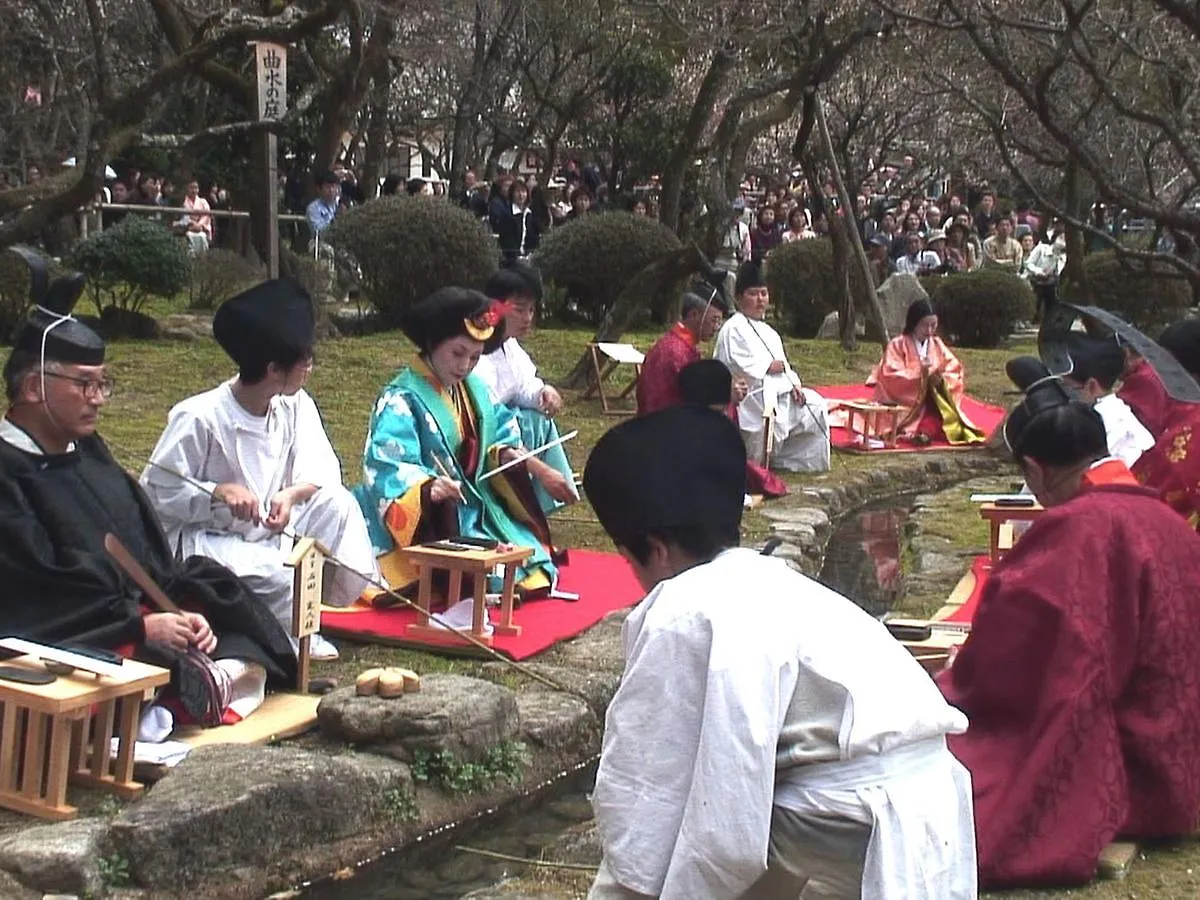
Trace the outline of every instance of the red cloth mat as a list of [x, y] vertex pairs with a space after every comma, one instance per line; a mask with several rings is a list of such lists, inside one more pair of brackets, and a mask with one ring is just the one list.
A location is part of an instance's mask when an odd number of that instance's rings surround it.
[[[951, 445], [942, 438], [922, 447], [905, 441], [900, 441], [895, 449], [887, 448], [865, 451], [853, 439], [847, 428], [834, 426], [829, 430], [832, 447], [840, 449], [874, 453], [895, 452], [906, 452], [949, 449], [966, 450], [984, 446], [982, 444], [964, 445]], [[965, 395], [961, 404], [964, 414], [989, 437], [1001, 423], [1005, 415], [1005, 410], [999, 407], [986, 404]], [[870, 401], [873, 396], [873, 388], [860, 384], [813, 387], [811, 388], [826, 399], [832, 411], [836, 408], [836, 401], [845, 400]]]
[[972, 564], [971, 571], [974, 576], [974, 584], [971, 592], [967, 599], [955, 610], [949, 615], [938, 620], [946, 622], [971, 622], [973, 618], [991, 570], [991, 561], [989, 555], [976, 556]]
[[[617, 554], [571, 549], [569, 565], [559, 567], [559, 591], [580, 594], [578, 602], [548, 598], [527, 602], [514, 612], [514, 623], [524, 629], [520, 636], [494, 636], [493, 649], [515, 660], [526, 659], [565, 639], [575, 636], [598, 622], [610, 612], [635, 605], [645, 594], [625, 560]], [[381, 610], [357, 605], [344, 609], [322, 608], [321, 633], [360, 641], [455, 653], [482, 653], [471, 645], [449, 648], [408, 637], [405, 631], [408, 625], [416, 622], [417, 614], [407, 606]], [[499, 611], [493, 609], [488, 613], [495, 622]]]

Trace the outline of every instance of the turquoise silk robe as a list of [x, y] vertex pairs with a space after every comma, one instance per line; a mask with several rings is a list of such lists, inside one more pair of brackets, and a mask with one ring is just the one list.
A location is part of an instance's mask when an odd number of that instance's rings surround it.
[[394, 551], [415, 542], [418, 527], [428, 536], [433, 513], [423, 486], [440, 475], [439, 462], [461, 484], [465, 502], [456, 503], [458, 535], [487, 538], [535, 550], [517, 574], [518, 584], [529, 591], [550, 586], [556, 576], [545, 519], [535, 504], [524, 503], [513, 482], [530, 479], [521, 465], [501, 475], [480, 482], [479, 476], [496, 466], [499, 451], [504, 448], [522, 449], [520, 427], [511, 409], [492, 403], [487, 387], [472, 374], [460, 386], [470, 408], [468, 417], [479, 440], [473, 468], [467, 471], [463, 429], [451, 392], [441, 388], [420, 359], [411, 366], [404, 369], [382, 390], [373, 411], [363, 459], [363, 482], [355, 489], [383, 572], [392, 586], [399, 589], [413, 582], [415, 574]]

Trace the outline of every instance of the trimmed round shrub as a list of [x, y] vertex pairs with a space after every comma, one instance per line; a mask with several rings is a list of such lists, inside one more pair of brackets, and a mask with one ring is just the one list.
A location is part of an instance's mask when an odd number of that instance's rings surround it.
[[558, 318], [598, 323], [612, 306], [625, 285], [647, 265], [665, 253], [678, 249], [681, 245], [675, 234], [655, 219], [614, 211], [585, 216], [553, 229], [543, 239], [532, 260], [546, 281], [565, 293], [567, 298], [557, 311]]
[[189, 292], [189, 308], [196, 310], [214, 310], [227, 299], [267, 279], [267, 269], [256, 259], [248, 259], [237, 253], [223, 248], [210, 248], [207, 252], [196, 254], [191, 260], [191, 278]]
[[837, 290], [834, 284], [832, 242], [827, 238], [794, 241], [781, 244], [772, 251], [767, 259], [766, 276], [772, 304], [776, 307], [778, 320], [785, 330], [794, 337], [809, 338], [814, 337], [827, 315], [837, 309]]
[[[1092, 294], [1092, 304], [1121, 315], [1142, 331], [1153, 334], [1183, 317], [1194, 300], [1189, 282], [1167, 263], [1157, 262], [1148, 267], [1142, 262], [1119, 260], [1114, 250], [1089, 254], [1084, 257], [1083, 265]], [[1064, 280], [1060, 285], [1060, 296], [1065, 300], [1082, 303], [1086, 302], [1078, 285]]]
[[1000, 346], [1011, 333], [1018, 322], [1031, 320], [1035, 306], [1035, 298], [1031, 287], [1024, 279], [1003, 271], [982, 269], [972, 272], [920, 279], [938, 313], [940, 328], [957, 346], [991, 348]]
[[87, 276], [87, 291], [101, 317], [109, 307], [137, 314], [151, 296], [170, 298], [188, 289], [191, 270], [190, 256], [184, 239], [173, 234], [162, 225], [131, 215], [115, 226], [101, 231], [76, 245], [65, 260], [65, 265]]
[[[832, 240], [822, 237], [781, 244], [768, 255], [766, 275], [772, 302], [775, 306], [780, 324], [794, 337], [814, 338], [829, 313], [837, 311], [841, 300], [841, 289], [834, 279]], [[866, 288], [860, 268], [851, 250], [849, 265], [850, 286], [860, 320], [865, 316]]]
[[499, 264], [495, 239], [473, 215], [453, 204], [424, 197], [392, 196], [370, 201], [339, 215], [322, 236], [338, 251], [349, 253], [359, 265], [363, 290], [387, 325], [396, 326], [405, 310], [442, 287], [453, 286], [481, 289]]

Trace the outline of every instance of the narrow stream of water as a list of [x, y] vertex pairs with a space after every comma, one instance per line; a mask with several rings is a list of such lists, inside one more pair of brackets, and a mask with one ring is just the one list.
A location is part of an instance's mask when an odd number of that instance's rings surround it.
[[[455, 842], [534, 860], [568, 830], [592, 819], [588, 793], [594, 781], [594, 766], [558, 780], [538, 798], [524, 801], [478, 826], [466, 822], [448, 839], [441, 834], [426, 847], [386, 856], [361, 867], [352, 879], [322, 881], [303, 890], [302, 900], [458, 900], [473, 891], [494, 885], [525, 870], [522, 865], [486, 859], [453, 850]], [[877, 617], [888, 611], [903, 594], [902, 552], [906, 542], [905, 531], [913, 506], [913, 495], [873, 504], [843, 518], [830, 538], [819, 580]]]
[[354, 877], [342, 880], [325, 880], [309, 886], [300, 893], [303, 900], [457, 900], [470, 892], [495, 885], [515, 875], [528, 873], [527, 866], [489, 859], [454, 850], [456, 844], [534, 860], [565, 832], [593, 818], [588, 793], [594, 783], [594, 764], [558, 780], [538, 796], [524, 799], [500, 814], [479, 824], [465, 823], [428, 841], [428, 846], [384, 856], [360, 867]]

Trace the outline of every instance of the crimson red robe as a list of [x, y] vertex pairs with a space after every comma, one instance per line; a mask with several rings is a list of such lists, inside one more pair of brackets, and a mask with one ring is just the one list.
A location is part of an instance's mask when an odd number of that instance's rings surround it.
[[1140, 839], [1190, 834], [1200, 817], [1200, 579], [1200, 538], [1148, 490], [1131, 483], [1091, 486], [1066, 503], [1047, 510], [990, 573], [969, 636], [953, 666], [938, 677], [944, 696], [970, 718], [969, 731], [949, 738], [951, 749], [972, 773], [981, 887], [1083, 883], [1093, 876], [1101, 849], [1118, 837]]
[[[701, 360], [697, 338], [681, 323], [676, 323], [645, 355], [636, 389], [637, 415], [645, 415], [683, 402], [678, 386], [679, 373], [688, 365]], [[762, 495], [769, 498], [781, 497], [788, 493], [787, 484], [760, 464], [747, 460], [747, 493]], [[736, 424], [736, 407], [731, 403], [727, 413]]]
[[1157, 372], [1144, 359], [1140, 359], [1122, 378], [1121, 386], [1117, 393], [1118, 397], [1128, 404], [1136, 416], [1156, 440], [1161, 436], [1168, 426], [1173, 404]]
[[1154, 492], [1194, 528], [1200, 530], [1200, 434], [1200, 405], [1172, 401], [1168, 427], [1157, 439], [1155, 445], [1141, 456], [1132, 468], [1139, 481]]

